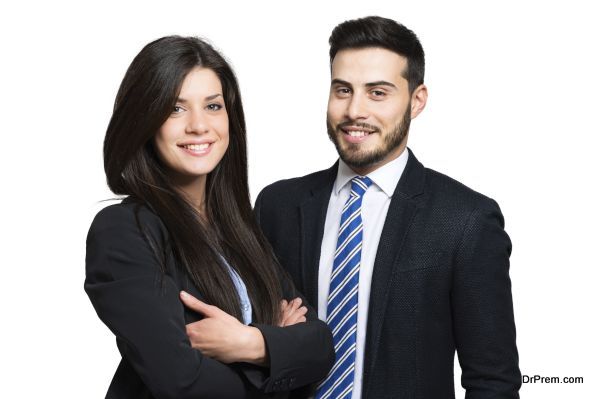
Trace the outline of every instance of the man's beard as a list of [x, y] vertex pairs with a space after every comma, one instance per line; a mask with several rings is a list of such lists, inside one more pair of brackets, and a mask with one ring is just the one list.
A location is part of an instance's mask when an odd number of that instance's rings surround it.
[[408, 134], [411, 121], [411, 108], [409, 104], [401, 121], [393, 129], [383, 136], [383, 143], [377, 148], [367, 152], [360, 149], [361, 144], [345, 143], [344, 149], [340, 143], [342, 139], [335, 133], [346, 134], [341, 131], [341, 127], [352, 126], [363, 127], [369, 129], [374, 130], [373, 134], [383, 134], [377, 127], [359, 122], [345, 121], [339, 124], [334, 128], [327, 120], [327, 130], [329, 138], [333, 142], [340, 157], [346, 164], [353, 168], [360, 169], [379, 163], [384, 159], [400, 145]]

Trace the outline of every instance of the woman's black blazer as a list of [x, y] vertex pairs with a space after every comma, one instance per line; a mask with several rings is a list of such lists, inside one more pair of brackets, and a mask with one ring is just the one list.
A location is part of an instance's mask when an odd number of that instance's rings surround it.
[[[331, 334], [326, 324], [318, 320], [314, 311], [310, 308], [306, 322], [283, 328], [269, 325], [252, 324], [263, 333], [270, 360], [270, 368], [264, 368], [244, 363], [226, 364], [204, 356], [190, 345], [185, 328], [186, 324], [199, 320], [201, 316], [185, 308], [179, 298], [179, 291], [184, 290], [199, 298], [203, 298], [186, 274], [178, 268], [168, 247], [168, 232], [158, 216], [148, 208], [126, 199], [123, 203], [109, 206], [98, 213], [92, 223], [87, 240], [85, 289], [99, 317], [115, 335], [122, 358], [108, 391], [106, 398], [179, 398], [241, 398], [264, 397], [269, 393], [289, 391], [322, 379], [333, 364], [334, 356]], [[159, 254], [168, 254], [162, 261], [167, 265], [166, 273], [161, 272]], [[294, 294], [289, 287], [283, 291], [288, 299]]]

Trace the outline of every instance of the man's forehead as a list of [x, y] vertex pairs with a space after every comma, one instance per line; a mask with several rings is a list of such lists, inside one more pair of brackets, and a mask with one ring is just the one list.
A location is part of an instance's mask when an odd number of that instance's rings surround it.
[[386, 49], [375, 47], [367, 47], [369, 48], [351, 49], [345, 49], [338, 52], [334, 58], [332, 64], [332, 81], [339, 80], [348, 82], [354, 85], [368, 85], [374, 82], [385, 81], [395, 83], [399, 83], [406, 80], [404, 77], [407, 64], [406, 58], [392, 51]]

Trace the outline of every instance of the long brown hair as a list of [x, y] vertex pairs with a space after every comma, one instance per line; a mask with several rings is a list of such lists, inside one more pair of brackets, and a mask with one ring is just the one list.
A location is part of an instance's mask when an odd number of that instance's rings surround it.
[[[259, 229], [252, 213], [248, 185], [245, 119], [237, 80], [230, 66], [216, 50], [204, 41], [193, 37], [167, 36], [150, 43], [141, 50], [127, 70], [116, 97], [113, 114], [107, 129], [104, 144], [104, 164], [108, 185], [115, 194], [126, 195], [152, 209], [160, 218], [169, 232], [170, 245], [177, 260], [203, 295], [203, 299], [242, 320], [239, 299], [230, 274], [220, 259], [221, 254], [239, 274], [247, 287], [256, 322], [276, 324], [279, 313], [279, 301], [282, 296], [277, 264], [269, 245]], [[169, 180], [167, 171], [157, 155], [153, 142], [155, 134], [171, 113], [185, 76], [197, 66], [213, 70], [220, 79], [229, 120], [230, 143], [221, 161], [207, 177], [206, 188], [206, 223], [201, 222], [197, 212], [178, 192]]]

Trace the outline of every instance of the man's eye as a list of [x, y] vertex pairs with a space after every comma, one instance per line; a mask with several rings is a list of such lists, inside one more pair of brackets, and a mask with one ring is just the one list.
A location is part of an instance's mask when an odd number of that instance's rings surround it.
[[373, 96], [377, 97], [381, 97], [385, 96], [386, 93], [380, 90], [374, 90], [371, 92]]
[[335, 91], [339, 94], [346, 95], [351, 93], [351, 90], [348, 88], [339, 88]]

